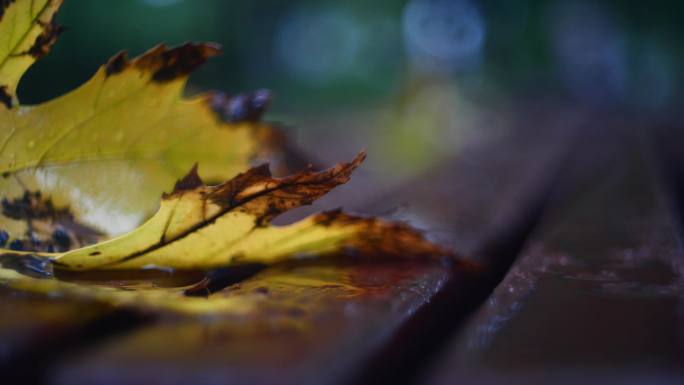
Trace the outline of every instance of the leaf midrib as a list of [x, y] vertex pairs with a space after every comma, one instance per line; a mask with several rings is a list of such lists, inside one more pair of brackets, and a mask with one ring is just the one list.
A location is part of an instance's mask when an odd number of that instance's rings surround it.
[[[246, 198], [232, 206], [220, 211], [207, 219], [200, 222], [192, 226], [175, 237], [164, 242], [158, 242], [138, 251], [131, 253], [116, 261], [100, 265], [98, 267], [112, 266], [126, 262], [167, 246], [184, 238], [212, 224], [221, 217], [233, 210], [253, 200], [285, 187], [294, 186], [294, 185], [303, 186], [312, 184], [321, 183], [321, 181], [309, 181], [298, 183], [286, 183], [280, 184], [275, 187], [269, 189], [265, 189], [253, 195]], [[330, 176], [330, 179], [336, 178], [337, 174]], [[53, 262], [59, 266], [59, 259]]]

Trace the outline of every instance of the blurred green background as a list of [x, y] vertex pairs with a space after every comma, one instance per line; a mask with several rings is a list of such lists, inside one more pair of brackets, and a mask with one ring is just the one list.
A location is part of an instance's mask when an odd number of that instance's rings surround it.
[[271, 89], [275, 97], [268, 118], [284, 121], [298, 128], [290, 130], [303, 147], [337, 160], [350, 157], [348, 149], [368, 148], [380, 170], [412, 173], [453, 154], [473, 136], [494, 135], [497, 127], [506, 125], [508, 106], [520, 100], [554, 98], [596, 108], [626, 109], [654, 113], [675, 109], [682, 95], [683, 1], [516, 1], [416, 0], [336, 1], [100, 0], [67, 0], [57, 19], [67, 29], [49, 55], [32, 67], [20, 85], [19, 96], [23, 103], [36, 103], [50, 99], [78, 86], [112, 55], [125, 48], [133, 57], [160, 42], [174, 45], [189, 41], [210, 41], [222, 44], [224, 52], [192, 75], [188, 93], [217, 88], [231, 94], [261, 88]]
[[[380, 102], [400, 91], [415, 67], [436, 67], [422, 70], [445, 72], [476, 91], [523, 92], [531, 89], [563, 89], [564, 64], [590, 54], [596, 57], [584, 59], [584, 66], [613, 66], [624, 72], [616, 82], [626, 90], [621, 99], [638, 98], [651, 81], [667, 81], [673, 90], [680, 82], [684, 28], [684, 3], [677, 1], [640, 1], [618, 0], [595, 2], [563, 1], [400, 1], [394, 0], [300, 1], [135, 0], [66, 0], [58, 19], [67, 29], [50, 55], [31, 69], [20, 90], [23, 101], [35, 103], [63, 93], [84, 81], [108, 58], [123, 48], [136, 55], [160, 42], [178, 44], [188, 41], [213, 41], [223, 45], [223, 55], [209, 63], [192, 78], [197, 88], [217, 88], [235, 92], [264, 87], [273, 90], [280, 100], [273, 108], [280, 111], [342, 108]], [[411, 59], [429, 52], [436, 63], [417, 64]], [[598, 49], [604, 53], [586, 52]]]

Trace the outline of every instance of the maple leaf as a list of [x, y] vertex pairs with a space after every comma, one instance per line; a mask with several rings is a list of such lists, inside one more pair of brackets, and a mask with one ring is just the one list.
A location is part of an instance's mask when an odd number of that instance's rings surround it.
[[[26, 191], [41, 191], [43, 198], [39, 204], [69, 209], [71, 216], [97, 232], [114, 235], [130, 230], [156, 210], [159, 195], [197, 161], [202, 165], [202, 178], [214, 181], [225, 181], [248, 167], [256, 159], [280, 157], [281, 137], [270, 125], [257, 120], [268, 101], [268, 95], [261, 93], [247, 99], [248, 104], [241, 113], [226, 117], [226, 105], [232, 102], [221, 94], [209, 93], [189, 98], [181, 97], [190, 72], [220, 51], [214, 44], [187, 44], [170, 49], [161, 44], [131, 61], [122, 53], [116, 55], [82, 86], [56, 99], [34, 106], [19, 105], [14, 94], [17, 82], [36, 57], [46, 52], [59, 30], [52, 18], [62, 1], [16, 1], [6, 4], [0, 24], [0, 47], [14, 47], [0, 52], [0, 84], [5, 102], [0, 107], [0, 190], [7, 203], [3, 202], [3, 208], [22, 198]], [[0, 228], [8, 232], [11, 238], [30, 238], [34, 231], [24, 218], [8, 217], [4, 209], [0, 221]], [[232, 122], [221, 118], [221, 113]]]
[[[210, 301], [202, 297], [188, 296], [184, 293], [192, 286], [186, 286], [167, 288], [156, 288], [151, 285], [135, 289], [91, 283], [78, 283], [59, 280], [52, 277], [38, 277], [28, 276], [12, 269], [0, 267], [0, 278], [0, 283], [13, 289], [42, 294], [48, 294], [52, 296], [64, 296], [73, 299], [100, 302], [116, 306], [124, 306], [199, 315], [210, 314], [243, 314], [251, 310], [259, 302], [250, 296], [212, 296]], [[2, 266], [3, 259], [7, 260], [11, 255], [0, 255], [0, 266]]]
[[[46, 53], [59, 30], [52, 18], [62, 1], [31, 2], [19, 0], [4, 4], [0, 30], [26, 36], [6, 52], [0, 51], [8, 59], [0, 63], [0, 82], [8, 101], [0, 106], [0, 188], [4, 195], [0, 225], [10, 232], [0, 232], [0, 248], [22, 232], [31, 238], [41, 227], [58, 222], [62, 233], [53, 232], [49, 252], [36, 249], [44, 241], [28, 239], [25, 251], [0, 249], [0, 283], [12, 288], [43, 293], [57, 293], [120, 305], [149, 306], [191, 313], [244, 311], [255, 303], [249, 297], [213, 296], [208, 300], [186, 296], [199, 286], [164, 288], [66, 282], [55, 278], [54, 272], [67, 271], [171, 269], [175, 270], [206, 270], [247, 263], [269, 264], [303, 257], [357, 254], [366, 257], [409, 257], [430, 258], [454, 254], [426, 240], [421, 233], [404, 224], [347, 214], [337, 210], [317, 214], [287, 226], [272, 226], [269, 221], [283, 212], [310, 203], [346, 181], [366, 157], [363, 152], [350, 162], [321, 171], [305, 170], [283, 178], [273, 178], [267, 165], [247, 168], [257, 154], [278, 152], [271, 144], [277, 135], [269, 125], [257, 122], [266, 98], [261, 92], [230, 101], [221, 95], [207, 94], [188, 99], [181, 97], [188, 74], [219, 50], [212, 44], [187, 44], [171, 49], [161, 45], [130, 61], [124, 53], [115, 56], [85, 84], [60, 98], [35, 106], [20, 106], [14, 93], [20, 77], [36, 57]], [[112, 234], [123, 231], [112, 228], [113, 218], [121, 213], [145, 217], [158, 205], [158, 210], [142, 225], [108, 241], [96, 243], [102, 231]], [[175, 181], [175, 188], [157, 203], [158, 196]], [[308, 284], [327, 285], [323, 279], [307, 279]], [[202, 180], [223, 181], [210, 187]], [[8, 26], [7, 18], [23, 21]], [[186, 169], [192, 170], [180, 179]]]
[[273, 263], [299, 255], [320, 256], [348, 251], [378, 256], [384, 255], [399, 256], [406, 255], [415, 257], [445, 255], [449, 252], [427, 241], [417, 232], [401, 224], [386, 222], [379, 219], [353, 216], [337, 210], [314, 215], [292, 225], [275, 227], [268, 225], [271, 219], [283, 212], [310, 203], [336, 186], [348, 181], [352, 172], [366, 156], [362, 153], [351, 162], [341, 164], [321, 172], [304, 171], [281, 179], [272, 178], [267, 166], [256, 167], [218, 186], [206, 186], [199, 179], [196, 168], [178, 182], [172, 193], [164, 196], [160, 210], [147, 222], [134, 231], [112, 240], [55, 256], [55, 264], [61, 268], [79, 270], [106, 269], [134, 269], [150, 266], [183, 269], [209, 269], [240, 263]]
[[[385, 221], [377, 218], [350, 215], [337, 210], [317, 214], [287, 226], [270, 226], [269, 221], [282, 212], [310, 203], [336, 186], [348, 182], [352, 172], [366, 157], [362, 152], [353, 160], [319, 172], [306, 170], [284, 178], [272, 178], [267, 166], [255, 167], [220, 185], [206, 186], [199, 178], [196, 167], [176, 183], [174, 190], [163, 196], [160, 210], [148, 221], [132, 232], [105, 242], [62, 253], [16, 252], [0, 249], [0, 282], [15, 289], [101, 301], [115, 305], [136, 306], [194, 314], [239, 313], [249, 311], [255, 304], [254, 298], [247, 296], [213, 296], [208, 299], [184, 296], [192, 287], [164, 289], [145, 287], [132, 291], [128, 288], [77, 284], [54, 279], [52, 269], [86, 271], [103, 269], [108, 270], [160, 269], [203, 270], [248, 263], [269, 264], [304, 257], [349, 254], [378, 258], [387, 257], [433, 258], [453, 254], [449, 251], [428, 241], [417, 231], [404, 224]], [[329, 281], [308, 279], [304, 284], [330, 286]], [[7, 267], [12, 266], [18, 270], [31, 273], [39, 278], [23, 275]]]
[[55, 14], [61, 5], [63, 0], [40, 0], [36, 1], [0, 1], [0, 103], [10, 107], [17, 102], [16, 89], [22, 75], [33, 63], [37, 59], [47, 53], [61, 31], [61, 29], [54, 21]]

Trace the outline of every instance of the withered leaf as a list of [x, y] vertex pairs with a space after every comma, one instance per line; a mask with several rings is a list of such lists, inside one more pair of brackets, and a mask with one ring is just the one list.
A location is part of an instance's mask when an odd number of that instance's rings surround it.
[[[403, 224], [384, 221], [380, 219], [350, 215], [337, 210], [314, 215], [292, 225], [276, 227], [269, 224], [272, 218], [285, 211], [313, 201], [338, 185], [348, 181], [354, 169], [363, 161], [365, 154], [361, 153], [353, 160], [319, 172], [307, 170], [284, 178], [272, 178], [267, 166], [255, 167], [218, 186], [206, 186], [198, 176], [196, 167], [176, 183], [174, 190], [163, 196], [161, 208], [150, 220], [134, 231], [109, 241], [63, 253], [45, 253], [0, 251], [0, 283], [15, 289], [103, 302], [120, 306], [131, 306], [193, 314], [241, 314], [250, 311], [262, 298], [254, 293], [231, 295], [227, 293], [214, 294], [206, 298], [190, 294], [197, 291], [202, 285], [161, 288], [150, 285], [135, 287], [112, 286], [104, 284], [64, 282], [53, 277], [53, 264], [56, 271], [130, 270], [153, 268], [159, 269], [204, 270], [246, 263], [270, 264], [303, 256], [348, 255], [352, 253], [368, 258], [397, 257], [430, 259], [438, 256], [451, 255], [449, 251], [429, 242], [417, 231]], [[319, 277], [291, 277], [285, 274], [280, 279], [296, 286], [341, 286], [352, 295], [355, 287]]]
[[[0, 46], [6, 38], [5, 52], [0, 48], [0, 188], [2, 203], [0, 219], [0, 283], [15, 289], [102, 301], [118, 305], [156, 307], [191, 313], [242, 312], [256, 303], [250, 296], [213, 295], [208, 299], [185, 295], [202, 289], [202, 284], [161, 289], [148, 282], [139, 287], [64, 281], [53, 277], [52, 271], [148, 270], [201, 271], [248, 263], [270, 264], [303, 257], [357, 254], [366, 257], [434, 257], [453, 254], [425, 239], [421, 233], [404, 224], [347, 214], [337, 210], [319, 213], [287, 226], [271, 226], [271, 219], [286, 211], [310, 203], [346, 181], [366, 156], [362, 152], [355, 159], [323, 171], [306, 170], [287, 177], [274, 178], [267, 165], [249, 168], [255, 158], [281, 155], [281, 138], [270, 125], [258, 122], [271, 97], [263, 90], [228, 99], [222, 94], [207, 94], [185, 99], [182, 95], [189, 73], [219, 51], [216, 45], [190, 43], [173, 48], [160, 45], [130, 61], [123, 52], [110, 59], [88, 82], [68, 94], [36, 106], [18, 105], [15, 92], [19, 79], [35, 59], [46, 54], [61, 30], [52, 20], [62, 1], [18, 1], [2, 4]], [[307, 285], [327, 285], [325, 278], [307, 277]], [[158, 202], [158, 196], [176, 180], [175, 188]], [[102, 236], [122, 235], [107, 241], [94, 243]], [[227, 181], [209, 187], [202, 180]], [[148, 220], [133, 230], [144, 218]]]
[[3, 259], [0, 255], [0, 284], [17, 290], [81, 300], [101, 302], [116, 306], [136, 307], [151, 310], [157, 310], [168, 311], [199, 315], [208, 314], [242, 314], [251, 310], [257, 302], [249, 296], [216, 296], [208, 300], [206, 298], [186, 296], [184, 292], [186, 287], [160, 288], [148, 286], [136, 289], [102, 285], [103, 284], [68, 282], [49, 277], [43, 278], [31, 277], [4, 266]]
[[[197, 166], [177, 182], [173, 191], [163, 196], [160, 209], [153, 217], [134, 231], [108, 241], [62, 253], [18, 252], [0, 249], [0, 283], [15, 289], [107, 303], [120, 306], [129, 306], [193, 314], [241, 314], [249, 311], [264, 298], [254, 293], [232, 295], [223, 292], [214, 294], [207, 298], [194, 294], [202, 291], [202, 282], [189, 286], [163, 288], [147, 285], [135, 287], [106, 284], [65, 282], [54, 278], [53, 271], [86, 271], [104, 270], [129, 272], [136, 269], [181, 270], [196, 271], [249, 263], [270, 264], [305, 256], [359, 255], [366, 258], [397, 257], [431, 259], [453, 253], [428, 241], [417, 231], [404, 224], [389, 222], [376, 218], [349, 215], [337, 210], [317, 214], [287, 226], [271, 226], [271, 219], [283, 212], [312, 202], [335, 187], [348, 181], [352, 173], [366, 157], [362, 152], [353, 160], [319, 172], [308, 170], [283, 178], [272, 178], [267, 165], [252, 168], [230, 180], [215, 186], [206, 186], [199, 177]], [[286, 274], [281, 277], [292, 285], [329, 287], [332, 282], [322, 277], [291, 277]], [[345, 286], [353, 295], [355, 288]]]
[[[246, 169], [255, 158], [268, 158], [279, 150], [279, 137], [270, 125], [256, 121], [244, 120], [228, 124], [214, 110], [215, 94], [206, 94], [187, 99], [181, 97], [188, 73], [219, 51], [216, 46], [207, 44], [187, 44], [171, 49], [161, 45], [130, 61], [122, 53], [116, 56], [81, 87], [57, 99], [35, 106], [16, 106], [10, 109], [0, 107], [0, 172], [5, 177], [0, 179], [0, 190], [5, 198], [12, 199], [22, 196], [26, 190], [40, 191], [58, 207], [69, 207], [72, 214], [87, 225], [112, 236], [130, 230], [155, 211], [159, 195], [194, 163], [201, 163], [202, 178], [216, 181], [225, 180]], [[0, 228], [7, 230], [14, 237], [23, 237], [27, 231], [24, 222], [0, 216]]]
[[348, 181], [353, 170], [363, 161], [365, 154], [361, 153], [354, 160], [320, 172], [305, 171], [280, 179], [271, 176], [267, 166], [255, 167], [222, 184], [215, 186], [205, 186], [197, 175], [197, 168], [193, 168], [188, 175], [179, 181], [173, 191], [163, 197], [160, 209], [151, 219], [132, 232], [109, 241], [75, 250], [55, 257], [55, 264], [61, 268], [76, 270], [109, 269], [133, 269], [153, 266], [178, 269], [209, 269], [239, 263], [273, 263], [299, 255], [312, 255], [319, 256], [347, 251], [379, 256], [383, 255], [416, 257], [446, 255], [447, 251], [425, 240], [420, 234], [404, 225], [386, 222], [379, 219], [353, 216], [337, 210], [315, 215], [290, 225], [277, 227], [269, 225], [271, 219], [283, 212], [312, 202], [338, 185]]
[[35, 1], [3, 1], [0, 6], [0, 108], [10, 108], [17, 104], [16, 89], [20, 79], [25, 72], [34, 62], [38, 58], [47, 53], [61, 31], [60, 27], [54, 22], [54, 17], [63, 0], [37, 0]]

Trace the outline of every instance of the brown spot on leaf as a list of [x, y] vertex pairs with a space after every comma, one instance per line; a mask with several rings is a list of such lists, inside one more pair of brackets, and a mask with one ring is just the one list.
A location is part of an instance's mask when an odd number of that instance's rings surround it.
[[25, 191], [22, 197], [9, 200], [7, 198], [3, 198], [1, 203], [3, 214], [8, 217], [19, 220], [26, 219], [31, 219], [46, 218], [52, 215], [56, 212], [51, 200], [43, 200], [40, 191], [35, 192]]
[[35, 278], [47, 278], [53, 276], [52, 265], [48, 259], [37, 255], [30, 255], [14, 253], [9, 252], [0, 254], [0, 263], [3, 268], [9, 268], [28, 276]]
[[37, 37], [32, 46], [28, 51], [29, 54], [35, 58], [40, 58], [49, 53], [51, 47], [56, 41], [58, 37], [64, 30], [64, 28], [56, 23], [54, 16], [53, 19], [48, 23], [43, 26], [43, 32]]
[[347, 242], [350, 249], [364, 255], [399, 257], [424, 257], [455, 256], [453, 252], [431, 242], [427, 240], [421, 232], [404, 223], [398, 222], [391, 222], [375, 217], [367, 217], [348, 214], [338, 209], [332, 211], [324, 212], [316, 215], [313, 221], [324, 226], [349, 226], [357, 228], [357, 236], [352, 238]]
[[195, 163], [189, 172], [182, 178], [178, 180], [175, 184], [173, 191], [169, 194], [165, 194], [162, 198], [168, 198], [176, 194], [186, 191], [193, 190], [204, 185], [198, 173], [198, 165], [199, 164]]
[[[309, 169], [284, 178], [272, 178], [268, 165], [262, 165], [251, 169], [222, 184], [215, 186], [202, 186], [196, 187], [202, 200], [211, 201], [222, 208], [219, 212], [197, 223], [171, 239], [163, 237], [157, 242], [141, 250], [133, 252], [113, 263], [125, 262], [143, 256], [147, 253], [163, 247], [170, 243], [178, 241], [203, 228], [210, 225], [220, 217], [233, 210], [241, 210], [257, 217], [260, 223], [267, 224], [275, 216], [290, 209], [309, 203], [325, 194], [333, 188], [348, 181], [352, 173], [365, 158], [365, 152], [360, 152], [352, 162], [342, 163], [323, 171], [316, 172]], [[231, 263], [237, 263], [240, 257], [236, 255], [231, 259]], [[172, 199], [173, 193], [162, 198], [166, 199]]]
[[11, 199], [3, 198], [0, 204], [3, 216], [26, 222], [27, 226], [27, 231], [23, 238], [13, 239], [17, 249], [26, 250], [51, 252], [68, 250], [97, 242], [102, 235], [99, 231], [81, 223], [75, 218], [68, 207], [59, 208], [55, 207], [51, 199], [43, 197], [40, 191], [27, 191], [20, 197]]
[[113, 57], [109, 59], [105, 66], [105, 73], [107, 77], [122, 72], [127, 66], [128, 68], [129, 63], [126, 52], [122, 51], [117, 54]]
[[183, 45], [169, 49], [162, 44], [155, 47], [133, 61], [136, 66], [142, 70], [152, 72], [152, 80], [156, 82], [167, 82], [187, 75], [202, 64], [210, 57], [217, 55], [219, 52], [219, 47], [214, 44], [201, 44], [187, 43]]
[[338, 185], [346, 183], [350, 178], [352, 173], [365, 158], [365, 152], [361, 152], [355, 159], [350, 162], [339, 164], [329, 169], [317, 172], [309, 169], [284, 178], [272, 178], [267, 165], [255, 167], [220, 185], [211, 187], [207, 195], [207, 199], [226, 208], [231, 208], [239, 205], [257, 217], [257, 225], [261, 226], [269, 223], [271, 219], [283, 212], [304, 205], [308, 205]]
[[336, 219], [342, 215], [342, 211], [341, 208], [328, 211], [316, 215], [315, 220], [317, 224], [321, 225], [326, 227], [333, 223]]
[[4, 104], [8, 109], [13, 107], [12, 106], [12, 97], [8, 90], [8, 87], [3, 85], [4, 86], [0, 86], [0, 103]]
[[4, 15], [5, 11], [9, 6], [10, 5], [16, 1], [14, 0], [0, 0], [0, 21]]
[[279, 205], [274, 202], [269, 202], [267, 209], [264, 213], [255, 220], [255, 227], [263, 227], [267, 226], [270, 220], [281, 212], [279, 209]]

